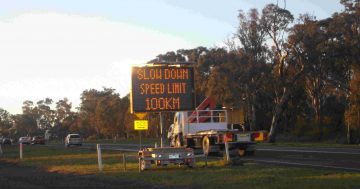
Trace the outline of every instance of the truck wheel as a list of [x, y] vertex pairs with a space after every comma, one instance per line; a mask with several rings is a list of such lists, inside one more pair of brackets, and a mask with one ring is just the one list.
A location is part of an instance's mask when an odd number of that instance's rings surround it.
[[246, 150], [242, 148], [239, 148], [238, 151], [239, 156], [241, 157], [245, 156], [246, 152]]
[[210, 151], [210, 140], [208, 136], [205, 136], [202, 141], [203, 154], [206, 156], [208, 156]]

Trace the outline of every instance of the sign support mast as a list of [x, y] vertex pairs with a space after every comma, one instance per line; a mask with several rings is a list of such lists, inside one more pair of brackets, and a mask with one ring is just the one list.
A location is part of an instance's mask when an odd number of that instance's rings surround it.
[[161, 140], [160, 143], [161, 141], [160, 146], [161, 148], [164, 147], [164, 139], [163, 124], [163, 115], [160, 111], [159, 115], [160, 117], [160, 130]]

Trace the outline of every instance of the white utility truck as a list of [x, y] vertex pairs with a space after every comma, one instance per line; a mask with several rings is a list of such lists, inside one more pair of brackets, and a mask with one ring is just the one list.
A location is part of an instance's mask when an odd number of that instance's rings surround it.
[[250, 132], [246, 132], [235, 129], [228, 128], [227, 114], [226, 110], [210, 110], [215, 108], [215, 102], [209, 98], [207, 98], [198, 106], [197, 110], [188, 112], [186, 111], [176, 112], [174, 118], [174, 122], [170, 127], [168, 131], [168, 136], [167, 136], [171, 146], [178, 147], [186, 147], [196, 149], [202, 149], [205, 156], [206, 155], [222, 155], [225, 151], [225, 142], [227, 142], [229, 150], [234, 154], [235, 153], [241, 156], [248, 155], [253, 155], [255, 152], [255, 148], [254, 135]]

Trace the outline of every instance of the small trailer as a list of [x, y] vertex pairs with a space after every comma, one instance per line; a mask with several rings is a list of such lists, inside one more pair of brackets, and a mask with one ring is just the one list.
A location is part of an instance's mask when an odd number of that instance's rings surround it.
[[138, 153], [140, 170], [143, 171], [151, 168], [151, 165], [154, 164], [157, 166], [166, 166], [170, 164], [181, 165], [185, 165], [191, 168], [195, 166], [195, 160], [194, 151], [192, 148], [176, 147], [165, 147], [161, 148], [145, 148], [139, 151]]

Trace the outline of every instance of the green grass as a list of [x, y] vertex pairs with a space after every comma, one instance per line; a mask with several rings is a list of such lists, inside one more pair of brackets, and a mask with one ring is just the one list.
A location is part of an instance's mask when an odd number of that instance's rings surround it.
[[124, 171], [121, 152], [107, 151], [103, 151], [103, 158], [104, 168], [102, 173], [99, 173], [98, 168], [96, 151], [83, 149], [72, 147], [67, 149], [62, 147], [54, 148], [43, 146], [34, 146], [26, 145], [24, 148], [24, 158], [19, 160], [18, 146], [7, 147], [3, 149], [4, 153], [2, 160], [17, 162], [22, 165], [38, 167], [51, 172], [57, 172], [67, 174], [71, 173], [80, 175], [93, 174], [100, 176], [104, 176], [115, 177], [124, 180], [130, 180], [139, 181], [154, 185], [159, 185], [169, 187], [217, 188], [253, 188], [257, 189], [268, 188], [272, 189], [283, 188], [340, 188], [360, 188], [360, 173], [356, 173], [330, 170], [321, 170], [302, 168], [279, 167], [275, 166], [251, 163], [247, 163], [237, 166], [226, 166], [221, 162], [217, 160], [212, 160], [208, 163], [208, 167], [204, 167], [204, 163], [201, 159], [197, 160], [197, 166], [192, 169], [184, 167], [170, 166], [163, 168], [156, 168], [143, 172], [139, 173], [136, 154], [132, 153], [125, 153], [128, 157], [127, 167], [127, 171]]

